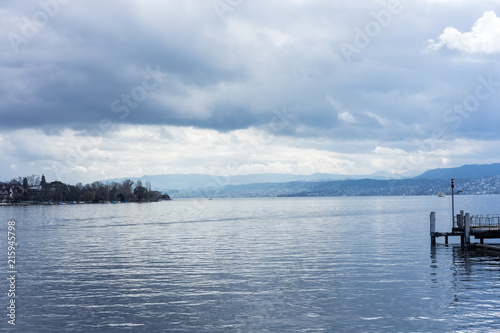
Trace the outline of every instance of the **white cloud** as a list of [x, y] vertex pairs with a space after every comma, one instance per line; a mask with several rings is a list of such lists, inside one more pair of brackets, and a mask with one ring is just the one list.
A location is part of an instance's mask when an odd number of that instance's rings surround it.
[[393, 148], [383, 147], [377, 146], [373, 152], [377, 154], [384, 155], [406, 155], [407, 153], [407, 152], [401, 149], [397, 148]]
[[331, 95], [327, 94], [326, 99], [331, 106], [338, 112], [338, 119], [344, 122], [349, 123], [355, 123], [357, 122], [356, 118], [352, 115], [352, 113], [347, 110], [345, 110], [339, 102], [334, 99]]
[[[268, 172], [302, 174], [309, 174], [317, 172], [366, 175], [378, 171], [392, 171], [398, 173], [410, 170], [418, 170], [474, 163], [480, 158], [485, 164], [498, 161], [500, 154], [490, 153], [498, 150], [499, 141], [450, 140], [437, 143], [434, 150], [425, 151], [419, 150], [418, 146], [400, 148], [400, 144], [381, 146], [375, 141], [346, 140], [341, 142], [333, 138], [301, 138], [277, 136], [256, 128], [237, 130], [226, 132], [188, 127], [162, 126], [138, 126], [126, 125], [102, 139], [101, 143], [93, 138], [88, 138], [75, 131], [66, 131], [59, 134], [49, 135], [42, 132], [21, 130], [8, 133], [12, 139], [12, 149], [3, 158], [4, 163], [0, 167], [0, 173], [5, 180], [32, 174], [45, 174], [48, 180], [58, 180], [73, 183], [135, 176], [176, 173], [204, 173], [224, 176]], [[36, 149], [46, 152], [28, 152], [32, 157], [19, 159], [31, 142], [43, 142], [46, 146], [37, 145]], [[92, 140], [97, 143], [89, 149], [79, 150]]]
[[338, 119], [348, 123], [354, 123], [356, 122], [356, 118], [350, 113], [346, 111], [344, 112], [340, 112], [338, 115]]
[[369, 111], [362, 112], [369, 117], [374, 119], [379, 123], [384, 126], [387, 127], [392, 125], [392, 123], [390, 120], [380, 116], [380, 115], [374, 113]]
[[429, 41], [431, 49], [436, 50], [445, 46], [451, 49], [469, 53], [482, 53], [491, 54], [500, 52], [500, 19], [494, 11], [487, 11], [474, 24], [470, 32], [461, 32], [453, 27], [447, 27], [442, 34], [438, 37], [438, 41], [432, 40]]
[[434, 3], [443, 3], [449, 5], [459, 5], [467, 1], [468, 0], [427, 0], [427, 2]]

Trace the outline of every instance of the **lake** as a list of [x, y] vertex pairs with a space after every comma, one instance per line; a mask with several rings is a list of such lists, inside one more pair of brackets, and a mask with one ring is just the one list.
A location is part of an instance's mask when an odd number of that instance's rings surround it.
[[[191, 199], [145, 204], [124, 204], [0, 207], [1, 270], [8, 278], [7, 253], [8, 221], [15, 221], [16, 251], [16, 326], [8, 325], [9, 281], [0, 282], [0, 303], [4, 313], [1, 317], [0, 328], [2, 332], [283, 332], [468, 332], [500, 330], [500, 254], [460, 249], [459, 239], [450, 238], [452, 245], [431, 247], [429, 233], [429, 213], [435, 210], [437, 218], [437, 231], [449, 231], [451, 227], [451, 197], [398, 197], [265, 198], [247, 199]], [[500, 213], [500, 196], [456, 196], [455, 201], [456, 214], [461, 209], [471, 213]]]

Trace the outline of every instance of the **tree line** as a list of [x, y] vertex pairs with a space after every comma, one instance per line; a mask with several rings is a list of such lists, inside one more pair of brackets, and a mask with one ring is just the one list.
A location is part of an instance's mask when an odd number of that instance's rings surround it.
[[77, 183], [76, 185], [70, 185], [59, 181], [47, 182], [45, 176], [32, 175], [25, 177], [21, 177], [14, 179], [7, 183], [0, 183], [0, 202], [14, 203], [21, 202], [79, 202], [92, 203], [115, 202], [150, 202], [164, 200], [170, 200], [169, 195], [153, 190], [149, 181], [143, 183], [139, 180], [135, 183], [129, 179], [119, 182], [106, 183], [97, 181], [90, 184]]

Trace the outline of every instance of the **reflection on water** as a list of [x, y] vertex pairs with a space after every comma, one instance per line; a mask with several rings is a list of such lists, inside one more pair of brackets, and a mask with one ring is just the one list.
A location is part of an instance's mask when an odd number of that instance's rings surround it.
[[432, 296], [429, 300], [430, 305], [426, 315], [430, 321], [448, 322], [446, 326], [453, 330], [470, 331], [498, 329], [498, 320], [500, 316], [500, 298], [498, 293], [500, 286], [499, 280], [500, 264], [500, 253], [469, 248], [458, 245], [447, 246], [439, 245], [431, 248], [431, 268]]
[[[229, 199], [208, 201], [201, 206], [190, 199], [151, 204], [69, 206], [65, 207], [5, 207], [0, 210], [1, 225], [4, 230], [8, 219], [15, 219], [19, 228], [19, 316], [17, 330], [25, 332], [359, 332], [382, 332], [477, 331], [499, 329], [499, 259], [497, 255], [478, 251], [464, 251], [456, 245], [430, 247], [428, 215], [435, 210], [438, 216], [448, 216], [448, 202], [428, 197], [368, 198]], [[461, 204], [481, 208], [477, 197], [461, 197]], [[0, 292], [0, 303], [8, 302], [5, 292]], [[0, 323], [2, 330], [13, 331], [4, 321]], [[0, 236], [0, 245], [5, 248], [5, 238]], [[3, 260], [0, 269], [7, 272]]]

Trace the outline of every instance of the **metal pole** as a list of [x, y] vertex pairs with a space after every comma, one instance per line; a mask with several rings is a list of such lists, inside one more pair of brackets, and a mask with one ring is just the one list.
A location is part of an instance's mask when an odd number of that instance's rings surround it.
[[452, 199], [452, 231], [454, 227], [454, 220], [455, 216], [454, 211], [454, 180], [452, 177], [451, 182]]
[[455, 219], [454, 210], [454, 201], [453, 188], [452, 190], [452, 230], [454, 227], [454, 217]]

